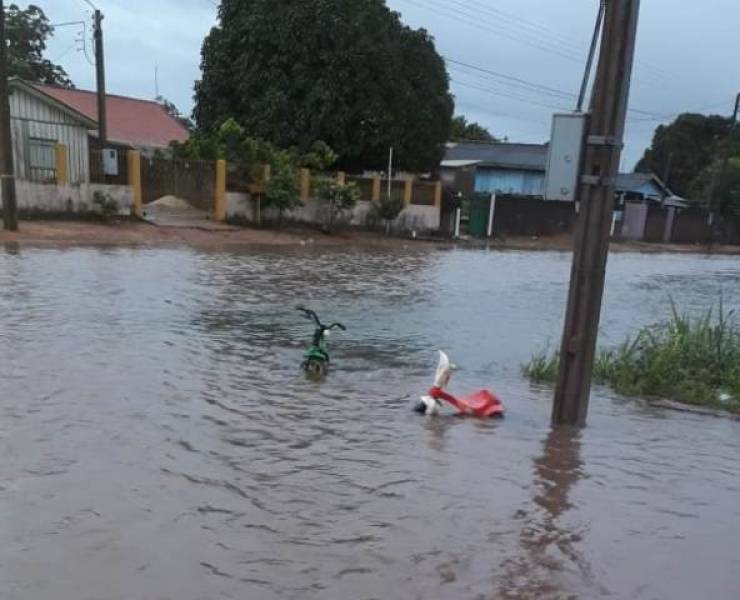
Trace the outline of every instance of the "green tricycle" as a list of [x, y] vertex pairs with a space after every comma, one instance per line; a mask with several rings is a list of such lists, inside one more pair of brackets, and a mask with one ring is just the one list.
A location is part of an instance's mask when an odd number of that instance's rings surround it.
[[309, 378], [316, 381], [323, 379], [326, 375], [328, 371], [330, 360], [327, 347], [327, 338], [331, 330], [338, 329], [346, 332], [346, 327], [340, 323], [334, 323], [328, 326], [322, 324], [317, 314], [312, 310], [297, 306], [297, 310], [303, 313], [306, 318], [313, 321], [316, 326], [311, 345], [304, 354], [304, 360], [301, 366], [304, 371]]

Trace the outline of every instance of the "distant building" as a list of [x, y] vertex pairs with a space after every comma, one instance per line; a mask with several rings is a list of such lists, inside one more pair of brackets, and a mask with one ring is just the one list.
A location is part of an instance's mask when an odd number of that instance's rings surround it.
[[[514, 196], [542, 197], [544, 193], [548, 148], [547, 144], [526, 144], [465, 142], [448, 144], [446, 154], [440, 166], [442, 182], [463, 192], [492, 193]], [[677, 206], [686, 206], [686, 201], [678, 197], [654, 174], [633, 173], [619, 175], [617, 179], [617, 197], [623, 201], [655, 202]]]
[[[457, 206], [462, 206], [461, 225], [464, 231], [468, 220], [473, 222], [472, 230], [477, 231], [475, 221], [482, 202], [483, 219], [490, 206], [485, 196], [497, 195], [495, 230], [515, 234], [533, 235], [545, 232], [569, 231], [575, 221], [575, 211], [572, 202], [544, 201], [546, 172], [549, 148], [547, 144], [526, 144], [465, 142], [448, 144], [446, 154], [440, 165], [440, 178], [446, 187], [447, 196], [459, 200], [443, 207], [443, 221], [451, 224]], [[676, 215], [690, 204], [676, 195], [654, 174], [631, 173], [617, 175], [613, 234], [633, 239], [670, 239]], [[468, 209], [461, 201], [466, 198], [473, 198]]]
[[[135, 149], [147, 154], [157, 150], [166, 150], [172, 141], [183, 142], [189, 138], [189, 131], [185, 126], [167, 112], [159, 102], [109, 94], [106, 101], [108, 146], [123, 149]], [[37, 90], [73, 111], [83, 115], [93, 122], [97, 122], [97, 96], [96, 92], [45, 85], [32, 84]], [[96, 125], [89, 131], [93, 147], [97, 146], [98, 131]]]
[[629, 174], [619, 174], [617, 178], [617, 193], [620, 205], [626, 202], [651, 202], [663, 205], [684, 208], [689, 205], [687, 201], [675, 195], [670, 189], [657, 175], [649, 173], [631, 173]]
[[521, 196], [540, 197], [544, 194], [545, 173], [548, 149], [548, 145], [527, 144], [463, 142], [465, 143], [448, 143], [445, 156], [440, 166], [442, 180], [445, 184], [454, 186], [465, 192], [495, 193]]

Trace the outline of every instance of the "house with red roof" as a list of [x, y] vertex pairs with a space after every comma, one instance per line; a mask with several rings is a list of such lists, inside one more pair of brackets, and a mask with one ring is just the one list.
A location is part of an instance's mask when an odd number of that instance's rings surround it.
[[[108, 94], [106, 98], [108, 145], [147, 152], [167, 149], [172, 142], [185, 142], [189, 137], [189, 131], [182, 123], [168, 113], [159, 102], [123, 96]], [[59, 103], [97, 123], [98, 119], [97, 102], [97, 93], [90, 91], [37, 84], [32, 84], [37, 90]], [[97, 138], [97, 130], [89, 132], [92, 138]]]
[[20, 179], [44, 183], [53, 182], [56, 178], [55, 152], [58, 145], [66, 146], [68, 160], [67, 171], [69, 182], [73, 184], [87, 183], [92, 180], [105, 183], [126, 183], [126, 170], [119, 168], [125, 163], [127, 150], [139, 150], [146, 156], [168, 149], [172, 142], [185, 142], [189, 136], [189, 131], [180, 121], [171, 116], [159, 102], [115, 95], [107, 95], [107, 114], [108, 136], [105, 148], [119, 151], [110, 154], [120, 166], [111, 172], [104, 164], [104, 158], [98, 143], [97, 96], [95, 92], [38, 84], [11, 77], [10, 82], [11, 133], [16, 175]]

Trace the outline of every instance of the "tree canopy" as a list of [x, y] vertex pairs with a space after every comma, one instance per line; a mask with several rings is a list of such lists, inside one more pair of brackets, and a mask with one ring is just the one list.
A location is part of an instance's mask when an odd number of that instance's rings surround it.
[[671, 124], [659, 126], [656, 130], [652, 144], [635, 168], [639, 172], [652, 172], [663, 178], [670, 164], [670, 174], [668, 184], [675, 193], [687, 197], [694, 191], [696, 179], [712, 165], [720, 143], [729, 133], [730, 121], [722, 116], [707, 116], [699, 114], [686, 113], [681, 115]]
[[434, 169], [443, 155], [454, 107], [446, 68], [426, 30], [412, 30], [401, 23], [398, 14], [390, 11], [383, 0], [315, 0], [311, 2], [262, 0], [223, 0], [219, 9], [220, 24], [209, 32], [202, 46], [201, 80], [196, 82], [194, 115], [198, 126], [209, 131], [232, 117], [252, 136], [262, 138], [282, 148], [295, 147], [305, 152], [315, 140], [323, 140], [339, 154], [339, 165], [345, 168], [382, 168], [387, 160], [389, 146], [393, 146], [401, 168], [416, 170]]
[[455, 117], [452, 121], [450, 136], [450, 141], [456, 142], [467, 141], [494, 142], [498, 141], [490, 132], [488, 129], [476, 122], [468, 122], [465, 116], [460, 115]]
[[35, 5], [30, 5], [25, 9], [21, 9], [17, 4], [12, 4], [6, 8], [6, 34], [8, 42], [8, 76], [17, 77], [34, 82], [72, 87], [72, 81], [62, 67], [54, 64], [43, 56], [45, 51], [48, 38], [53, 35], [54, 30], [43, 10]]
[[193, 124], [191, 119], [181, 113], [177, 106], [172, 102], [161, 95], [156, 97], [156, 102], [160, 104], [168, 114], [189, 130], [193, 130]]

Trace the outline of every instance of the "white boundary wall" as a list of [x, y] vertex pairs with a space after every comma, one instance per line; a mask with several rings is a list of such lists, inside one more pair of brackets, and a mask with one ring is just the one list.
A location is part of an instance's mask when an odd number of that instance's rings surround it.
[[133, 202], [133, 191], [131, 187], [127, 186], [96, 184], [82, 184], [78, 186], [61, 186], [36, 183], [24, 180], [16, 180], [16, 193], [18, 210], [37, 213], [66, 214], [70, 215], [95, 213], [100, 211], [99, 207], [94, 204], [95, 193], [99, 192], [114, 200], [118, 206], [118, 215], [130, 215]]
[[[392, 230], [397, 231], [413, 231], [424, 233], [438, 230], [440, 226], [440, 209], [434, 206], [418, 205], [408, 205], [392, 224]], [[257, 211], [256, 202], [249, 194], [228, 192], [226, 196], [227, 208], [227, 218], [242, 220], [253, 224], [257, 222]], [[315, 200], [310, 200], [303, 205], [291, 211], [286, 211], [283, 216], [284, 221], [310, 224], [322, 224], [326, 222], [328, 208], [325, 204]], [[384, 222], [375, 216], [372, 203], [361, 201], [349, 212], [344, 212], [339, 221], [340, 224], [362, 227], [384, 226]], [[262, 210], [262, 222], [268, 222], [276, 219], [278, 215], [274, 209]]]

